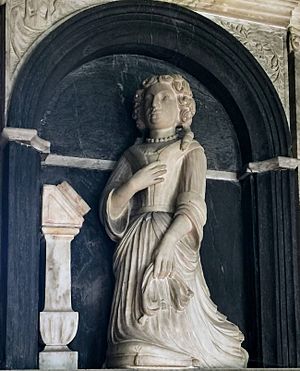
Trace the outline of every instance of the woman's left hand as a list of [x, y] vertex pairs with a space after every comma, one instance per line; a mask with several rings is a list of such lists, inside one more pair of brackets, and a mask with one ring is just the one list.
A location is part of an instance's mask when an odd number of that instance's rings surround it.
[[154, 278], [164, 279], [166, 277], [172, 273], [174, 268], [174, 257], [175, 243], [170, 241], [166, 238], [163, 238], [159, 245], [155, 250], [152, 257], [154, 265], [154, 269], [153, 274]]

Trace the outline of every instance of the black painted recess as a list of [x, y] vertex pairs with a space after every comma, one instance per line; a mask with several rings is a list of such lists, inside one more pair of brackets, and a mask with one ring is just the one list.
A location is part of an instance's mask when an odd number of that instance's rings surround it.
[[192, 127], [196, 138], [204, 147], [208, 161], [208, 168], [232, 171], [241, 171], [242, 163], [238, 139], [232, 122], [223, 105], [195, 78], [173, 64], [145, 56], [128, 54], [118, 54], [102, 57], [84, 64], [67, 75], [60, 81], [44, 109], [39, 130], [41, 137], [48, 140], [52, 143], [51, 152], [57, 154], [71, 156], [117, 160], [127, 147], [133, 144], [135, 137], [138, 135], [132, 115], [134, 95], [142, 80], [154, 74], [180, 73], [189, 81], [195, 97], [197, 108]]

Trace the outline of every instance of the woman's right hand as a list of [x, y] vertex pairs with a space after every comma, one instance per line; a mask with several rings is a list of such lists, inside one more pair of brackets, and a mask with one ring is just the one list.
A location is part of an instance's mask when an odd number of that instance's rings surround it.
[[131, 186], [135, 193], [149, 187], [150, 186], [164, 181], [163, 175], [167, 172], [166, 165], [161, 163], [160, 161], [156, 161], [147, 165], [139, 170], [130, 178], [129, 182]]

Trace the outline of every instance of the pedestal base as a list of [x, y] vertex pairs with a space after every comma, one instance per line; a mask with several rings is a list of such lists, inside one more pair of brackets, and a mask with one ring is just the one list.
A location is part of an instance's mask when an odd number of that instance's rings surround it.
[[39, 369], [59, 369], [76, 370], [78, 367], [78, 352], [70, 351], [44, 351], [39, 353]]

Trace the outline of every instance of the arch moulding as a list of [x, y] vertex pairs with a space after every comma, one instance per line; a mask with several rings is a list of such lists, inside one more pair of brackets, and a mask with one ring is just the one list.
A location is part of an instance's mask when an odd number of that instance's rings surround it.
[[[299, 0], [268, 0], [262, 4], [255, 0], [217, 0], [158, 0], [161, 1], [180, 5], [211, 19], [236, 37], [252, 54], [262, 66], [274, 85], [283, 105], [288, 119], [289, 115], [288, 74], [286, 45], [287, 35], [287, 29], [293, 9], [299, 4]], [[6, 108], [10, 99], [11, 91], [20, 69], [32, 51], [41, 41], [45, 37], [58, 26], [74, 15], [88, 8], [99, 5], [120, 0], [79, 0], [61, 1], [51, 0], [47, 1], [7, 0], [0, 3], [6, 3]]]

